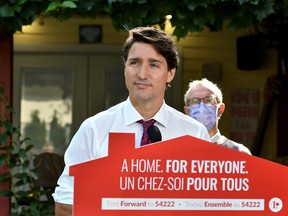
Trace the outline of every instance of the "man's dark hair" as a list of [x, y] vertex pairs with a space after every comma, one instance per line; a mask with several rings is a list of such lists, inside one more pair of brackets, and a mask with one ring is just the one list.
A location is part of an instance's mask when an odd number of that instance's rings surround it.
[[129, 35], [126, 41], [123, 46], [123, 50], [122, 57], [124, 62], [126, 62], [128, 57], [128, 54], [132, 46], [135, 42], [141, 42], [149, 44], [153, 46], [156, 51], [157, 52], [165, 58], [167, 62], [168, 70], [170, 70], [174, 68], [176, 69], [178, 68], [179, 60], [177, 49], [174, 43], [174, 41], [172, 37], [161, 30], [153, 27], [137, 27], [129, 31]]

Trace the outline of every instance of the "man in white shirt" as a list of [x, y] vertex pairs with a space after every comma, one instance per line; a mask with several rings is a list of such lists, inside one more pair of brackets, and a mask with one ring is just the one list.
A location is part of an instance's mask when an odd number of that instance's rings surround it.
[[205, 78], [201, 80], [195, 80], [189, 83], [189, 88], [186, 93], [184, 97], [185, 104], [184, 111], [185, 113], [203, 124], [207, 129], [211, 139], [211, 142], [245, 153], [252, 155], [251, 154], [250, 150], [242, 144], [238, 143], [227, 138], [221, 134], [218, 128], [218, 123], [225, 109], [225, 105], [223, 102], [223, 96], [221, 91], [218, 86]]
[[155, 126], [157, 126], [161, 132], [162, 140], [166, 140], [185, 135], [191, 135], [206, 140], [210, 141], [209, 135], [205, 127], [200, 123], [167, 105], [164, 100], [165, 89], [173, 79], [179, 63], [178, 53], [172, 37], [158, 29], [150, 27], [139, 27], [129, 31], [129, 35], [123, 47], [123, 54], [125, 83], [129, 92], [129, 95], [127, 100], [112, 107], [111, 108], [85, 120], [73, 138], [65, 154], [65, 168], [58, 181], [58, 184], [53, 195], [55, 202], [56, 215], [61, 216], [72, 215], [73, 197], [73, 189], [74, 185], [73, 178], [69, 176], [69, 166], [86, 161], [105, 156], [108, 154], [108, 138], [109, 132], [131, 132], [135, 133], [135, 146], [139, 148], [143, 132], [143, 125], [137, 121], [142, 120], [146, 121], [152, 119], [156, 120]]

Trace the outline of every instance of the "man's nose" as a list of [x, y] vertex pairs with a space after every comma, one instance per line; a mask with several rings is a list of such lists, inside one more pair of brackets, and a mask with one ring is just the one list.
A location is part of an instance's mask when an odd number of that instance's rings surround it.
[[146, 64], [142, 64], [139, 71], [138, 75], [140, 79], [147, 79], [148, 78], [149, 70], [148, 66]]

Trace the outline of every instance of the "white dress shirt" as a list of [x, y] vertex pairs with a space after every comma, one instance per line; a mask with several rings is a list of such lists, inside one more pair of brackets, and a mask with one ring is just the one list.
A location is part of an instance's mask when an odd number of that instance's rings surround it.
[[211, 142], [218, 144], [222, 146], [224, 146], [238, 151], [251, 155], [251, 153], [249, 149], [245, 146], [244, 145], [231, 140], [222, 135], [221, 134], [219, 130], [218, 130], [216, 134], [211, 138]]
[[[64, 155], [65, 163], [65, 168], [58, 181], [59, 186], [55, 188], [55, 192], [53, 195], [55, 201], [60, 203], [73, 204], [73, 194], [74, 184], [73, 177], [69, 177], [69, 166], [79, 163], [102, 157], [107, 156], [108, 152], [108, 138], [109, 132], [124, 132], [135, 133], [135, 143], [136, 147], [140, 146], [143, 131], [143, 127], [141, 123], [137, 123], [137, 121], [143, 119], [143, 118], [132, 105], [129, 99], [112, 107], [89, 118], [84, 121], [74, 136]], [[163, 104], [159, 111], [152, 117], [157, 121], [155, 124], [159, 129], [162, 136], [162, 140], [167, 140], [185, 135], [191, 135], [204, 140], [210, 141], [208, 133], [205, 127], [201, 123], [167, 105], [163, 101]]]

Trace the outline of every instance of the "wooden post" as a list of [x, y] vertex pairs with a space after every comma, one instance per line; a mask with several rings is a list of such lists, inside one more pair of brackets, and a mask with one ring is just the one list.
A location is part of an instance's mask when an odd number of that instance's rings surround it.
[[[0, 28], [0, 83], [5, 87], [5, 91], [7, 96], [8, 97], [10, 102], [12, 102], [12, 88], [13, 66], [13, 34], [12, 32], [8, 32], [6, 29]], [[3, 216], [9, 216], [10, 214], [10, 198], [8, 197], [0, 197], [0, 215]], [[4, 183], [0, 184], [0, 189], [6, 188], [10, 187], [10, 184], [2, 184]], [[3, 167], [4, 166], [0, 167], [0, 173], [6, 172], [5, 171], [5, 166]], [[11, 115], [11, 119], [12, 121], [12, 117]]]

